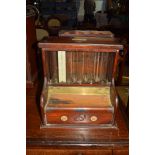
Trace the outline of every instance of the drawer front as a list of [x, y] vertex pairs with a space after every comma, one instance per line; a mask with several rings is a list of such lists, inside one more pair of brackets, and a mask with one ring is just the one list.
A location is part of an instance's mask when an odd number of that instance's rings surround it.
[[104, 110], [91, 110], [87, 111], [65, 110], [62, 111], [58, 110], [53, 110], [55, 111], [51, 111], [47, 112], [47, 123], [50, 124], [95, 124], [111, 124], [113, 120], [113, 115], [112, 111]]
[[64, 150], [54, 149], [27, 149], [26, 155], [112, 155], [112, 150], [82, 150], [78, 149], [80, 150], [77, 149], [73, 150], [75, 149], [71, 150], [73, 149]]
[[127, 149], [123, 150], [115, 150], [113, 151], [113, 155], [129, 155], [129, 150]]

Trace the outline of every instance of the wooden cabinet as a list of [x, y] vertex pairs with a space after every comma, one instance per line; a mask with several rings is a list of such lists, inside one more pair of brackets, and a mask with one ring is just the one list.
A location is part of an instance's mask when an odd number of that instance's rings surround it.
[[[44, 86], [42, 92], [40, 105], [42, 114], [42, 120], [44, 127], [56, 127], [56, 125], [67, 126], [76, 126], [80, 127], [89, 126], [89, 128], [94, 127], [98, 128], [101, 127], [111, 127], [111, 129], [115, 128], [115, 118], [117, 110], [117, 97], [114, 80], [115, 79], [117, 64], [119, 57], [119, 52], [124, 46], [120, 44], [118, 39], [112, 37], [106, 38], [94, 37], [83, 38], [85, 37], [77, 38], [66, 37], [61, 37], [50, 37], [43, 40], [38, 44], [42, 51], [42, 56], [44, 72]], [[110, 36], [113, 34], [102, 31], [102, 36], [105, 32], [105, 34]]]
[[35, 21], [34, 16], [27, 16], [26, 19], [26, 87], [29, 88], [34, 86], [34, 83], [37, 77], [37, 71], [36, 56], [37, 52], [36, 51], [37, 47], [36, 45], [37, 41], [36, 38], [35, 25]]

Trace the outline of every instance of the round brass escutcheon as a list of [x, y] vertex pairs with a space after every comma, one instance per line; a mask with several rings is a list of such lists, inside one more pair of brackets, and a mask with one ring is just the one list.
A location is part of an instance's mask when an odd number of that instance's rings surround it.
[[64, 115], [65, 116], [61, 116], [61, 120], [63, 121], [67, 121], [68, 119], [68, 117]]
[[91, 118], [91, 121], [97, 121], [98, 117], [97, 119], [97, 116], [91, 116], [90, 120]]

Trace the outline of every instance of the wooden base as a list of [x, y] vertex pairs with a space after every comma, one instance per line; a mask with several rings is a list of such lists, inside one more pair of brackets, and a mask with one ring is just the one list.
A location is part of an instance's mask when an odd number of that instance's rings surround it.
[[118, 129], [117, 125], [113, 125], [109, 124], [105, 125], [71, 125], [57, 124], [49, 124], [45, 125], [41, 124], [40, 127], [40, 129], [47, 128], [67, 128], [65, 129], [69, 128], [67, 129], [73, 129], [77, 128], [82, 129], [91, 129], [89, 128], [96, 129], [102, 128], [105, 129], [111, 129], [118, 130]]

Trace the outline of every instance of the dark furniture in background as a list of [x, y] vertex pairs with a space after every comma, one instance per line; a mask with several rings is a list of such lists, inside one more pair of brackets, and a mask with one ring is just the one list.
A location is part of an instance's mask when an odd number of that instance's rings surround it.
[[37, 52], [35, 51], [37, 51], [36, 44], [37, 40], [36, 37], [35, 24], [35, 20], [33, 15], [27, 15], [26, 20], [26, 87], [28, 88], [33, 87], [37, 77], [37, 63], [36, 56]]
[[43, 17], [46, 19], [52, 15], [53, 15], [53, 18], [58, 18], [61, 22], [61, 20], [63, 21], [64, 19], [68, 19], [66, 25], [68, 27], [72, 27], [76, 24], [77, 20], [77, 14], [76, 1], [59, 0], [41, 0], [40, 3], [40, 11]]

